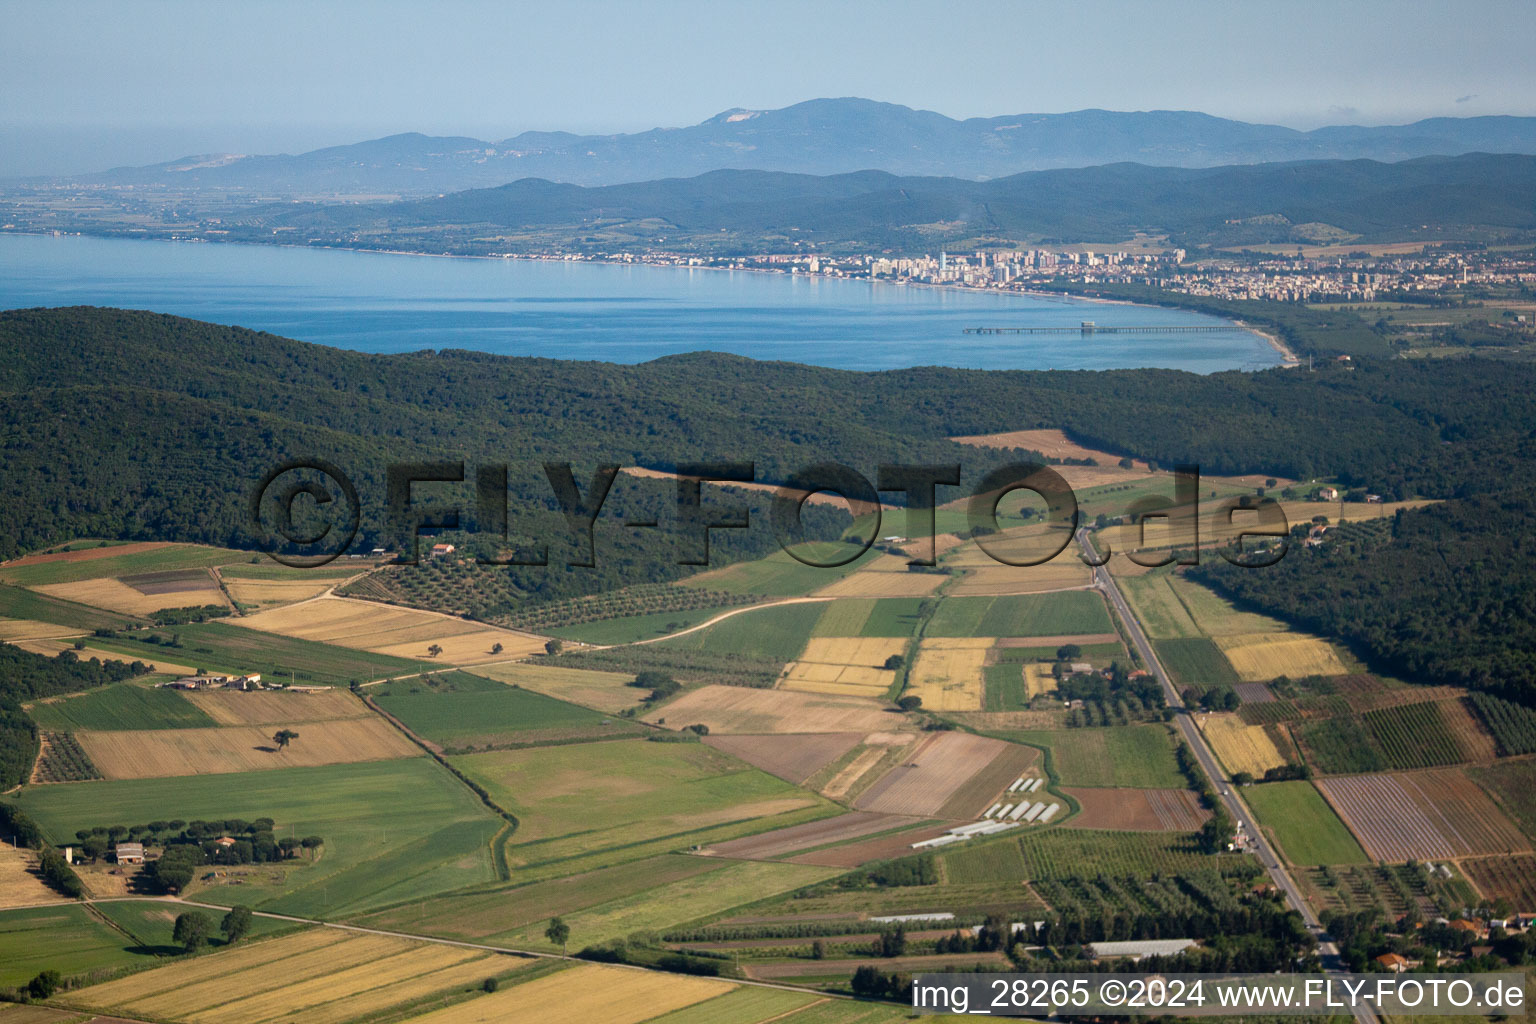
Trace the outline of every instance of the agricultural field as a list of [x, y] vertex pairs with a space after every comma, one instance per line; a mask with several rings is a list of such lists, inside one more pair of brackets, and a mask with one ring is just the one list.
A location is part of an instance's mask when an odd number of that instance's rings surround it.
[[346, 578], [320, 575], [315, 577], [267, 579], [256, 579], [233, 576], [228, 570], [220, 570], [229, 596], [244, 610], [259, 612], [317, 598]]
[[777, 552], [764, 559], [739, 563], [706, 571], [682, 581], [680, 585], [721, 591], [732, 594], [785, 597], [806, 595], [825, 587], [842, 577], [855, 572], [882, 556], [872, 547], [867, 553], [847, 565], [834, 568], [820, 568], [803, 564], [785, 552]]
[[[228, 607], [222, 592], [207, 570], [193, 570], [190, 575], [177, 574], [170, 586], [160, 582], [142, 582], [136, 587], [128, 581], [143, 577], [117, 578], [92, 578], [63, 583], [36, 585], [33, 589], [45, 596], [104, 609], [126, 615], [142, 617], [151, 616], [160, 610], [217, 605]], [[149, 578], [158, 581], [158, 574]]]
[[[54, 635], [64, 632], [89, 632], [99, 629], [122, 629], [136, 622], [132, 617], [115, 614], [81, 604], [50, 597], [16, 586], [0, 584], [0, 616], [13, 620], [30, 620], [49, 627]], [[7, 638], [4, 633], [0, 633], [0, 639]]]
[[207, 716], [212, 725], [278, 725], [296, 722], [314, 722], [353, 718], [369, 718], [373, 714], [360, 700], [347, 691], [338, 689], [326, 691], [248, 691], [226, 690], [190, 691], [180, 693], [181, 697]]
[[1284, 622], [1259, 614], [1239, 610], [1229, 600], [1206, 587], [1179, 575], [1165, 577], [1172, 593], [1184, 606], [1200, 634], [1215, 637], [1220, 636], [1286, 632], [1290, 629]]
[[1172, 588], [1170, 576], [1162, 574], [1120, 577], [1118, 584], [1150, 639], [1163, 640], [1201, 637], [1202, 633], [1184, 604]]
[[135, 660], [143, 661], [151, 666], [156, 674], [174, 675], [178, 676], [195, 674], [196, 666], [180, 665], [161, 659], [151, 662], [147, 659], [134, 657], [89, 643], [78, 649], [73, 645], [81, 641], [67, 639], [26, 639], [13, 641], [16, 647], [47, 657], [55, 657], [67, 649], [82, 661], [97, 660], [104, 663], [109, 662], [130, 663]]
[[551, 664], [508, 663], [504, 664], [470, 667], [467, 671], [493, 681], [522, 688], [608, 713], [616, 713], [635, 706], [644, 693], [628, 685], [635, 677], [631, 674], [572, 668]]
[[257, 671], [267, 680], [315, 685], [339, 685], [394, 675], [420, 673], [422, 662], [361, 651], [269, 633], [224, 622], [207, 622], [182, 626], [158, 634], [167, 639], [179, 636], [180, 646], [157, 644], [122, 637], [92, 641], [96, 646], [154, 664], [170, 659], [183, 664], [191, 662], [205, 671], [238, 674]]
[[152, 543], [130, 543], [87, 548], [50, 555], [31, 555], [0, 566], [0, 581], [30, 588], [95, 579], [204, 568], [249, 561], [252, 553], [190, 544]]
[[1202, 637], [1156, 640], [1152, 641], [1156, 655], [1177, 686], [1189, 686], [1236, 685], [1240, 678], [1229, 661], [1211, 640]]
[[149, 779], [208, 774], [239, 773], [417, 757], [423, 752], [392, 726], [377, 717], [288, 723], [299, 735], [287, 747], [279, 749], [268, 729], [257, 726], [234, 726], [124, 731], [77, 731], [73, 736], [101, 774], [109, 780]]
[[703, 740], [707, 745], [730, 754], [770, 774], [799, 786], [824, 768], [840, 759], [864, 740], [864, 733], [810, 733], [806, 734], [769, 734], [765, 735], [719, 734], [708, 736]]
[[1038, 662], [1020, 662], [1008, 660], [984, 666], [985, 690], [982, 711], [1003, 712], [1024, 709], [1034, 697], [1054, 693], [1058, 686], [1049, 664]]
[[552, 1024], [582, 1024], [599, 1021], [609, 1024], [634, 1024], [720, 996], [736, 987], [727, 981], [587, 964], [582, 964], [412, 1019], [410, 1024], [497, 1024], [508, 1021], [524, 1020]]
[[497, 879], [488, 844], [504, 823], [488, 811], [463, 784], [426, 757], [343, 765], [160, 779], [74, 783], [27, 788], [15, 800], [57, 842], [70, 840], [78, 829], [121, 822], [272, 817], [284, 833], [321, 835], [326, 843], [319, 860], [251, 867], [237, 890], [224, 887], [234, 876], [215, 884], [194, 883], [190, 895], [216, 902], [238, 900], [267, 911], [341, 915]]
[[527, 965], [525, 960], [487, 952], [376, 935], [359, 935], [327, 929], [314, 929], [292, 936], [253, 942], [211, 956], [182, 961], [69, 994], [64, 1000], [70, 1005], [98, 1012], [199, 1024], [236, 1020], [250, 1024], [304, 1021], [316, 1024], [337, 1024], [371, 1014], [411, 1007], [437, 996], [465, 996], [477, 990], [486, 977], [506, 976]]
[[1494, 764], [1469, 768], [1467, 772], [1481, 787], [1491, 795], [1529, 838], [1536, 842], [1536, 760], [1502, 761]]
[[914, 663], [909, 673], [903, 696], [920, 697], [924, 709], [932, 711], [975, 711], [983, 709], [986, 682], [984, 668], [994, 641], [988, 637], [970, 638], [935, 637], [922, 640]]
[[43, 969], [56, 969], [65, 977], [92, 979], [132, 966], [141, 966], [152, 962], [151, 956], [133, 949], [133, 941], [97, 918], [81, 904], [0, 911], [0, 987], [9, 988], [25, 984]]
[[1146, 877], [1153, 875], [1200, 874], [1214, 869], [1213, 857], [1200, 852], [1193, 838], [1184, 834], [1163, 832], [1099, 831], [1081, 829], [1051, 829], [1023, 833], [1015, 839], [1022, 853], [1028, 879], [1043, 880], [1103, 875]]
[[1240, 680], [1246, 682], [1264, 682], [1280, 676], [1299, 678], [1315, 675], [1346, 675], [1348, 671], [1331, 646], [1321, 639], [1292, 633], [1259, 633], [1216, 636], [1215, 642], [1235, 670]]
[[374, 698], [379, 706], [405, 724], [414, 733], [439, 746], [460, 749], [608, 738], [635, 734], [636, 726], [590, 709], [548, 697], [533, 691], [486, 682], [496, 689], [476, 692], [418, 693], [386, 694]]
[[590, 645], [619, 645], [659, 639], [694, 627], [742, 607], [742, 603], [705, 605], [695, 608], [604, 619], [568, 626], [547, 627], [542, 631], [547, 635]]
[[1490, 798], [1461, 769], [1344, 777], [1321, 780], [1318, 785], [1373, 858], [1389, 862], [1531, 852], [1532, 844]]
[[521, 824], [506, 850], [513, 867], [549, 863], [600, 852], [628, 859], [639, 844], [668, 836], [671, 849], [689, 845], [683, 835], [717, 825], [761, 819], [821, 806], [820, 799], [701, 743], [656, 743], [640, 739], [483, 753], [454, 758], [455, 765], [487, 789], [498, 803], [517, 816]]
[[942, 601], [925, 634], [932, 637], [1025, 637], [1113, 633], [1114, 628], [1102, 599], [1095, 591], [1066, 591], [1059, 593], [996, 597], [948, 598]]
[[1244, 788], [1241, 794], [1262, 827], [1272, 833], [1284, 856], [1293, 865], [1350, 864], [1364, 863], [1368, 858], [1345, 825], [1322, 798], [1310, 782], [1298, 780], [1270, 783]]
[[1316, 771], [1331, 774], [1421, 768], [1492, 759], [1491, 742], [1459, 700], [1416, 703], [1384, 708], [1354, 716], [1345, 716], [1296, 724], [1291, 731]]
[[1247, 772], [1260, 779], [1268, 769], [1291, 763], [1288, 753], [1290, 746], [1289, 740], [1282, 743], [1277, 740], [1277, 728], [1273, 726], [1246, 725], [1237, 715], [1230, 713], [1216, 713], [1201, 716], [1201, 730], [1229, 773]]
[[911, 571], [907, 567], [906, 560], [895, 556], [880, 556], [863, 569], [848, 575], [816, 591], [817, 596], [837, 598], [920, 598], [930, 595], [950, 578], [944, 573]]
[[715, 844], [700, 851], [703, 855], [734, 859], [769, 860], [862, 839], [882, 833], [908, 829], [921, 823], [922, 818], [861, 812], [853, 812], [830, 818]]
[[29, 781], [36, 784], [82, 781], [98, 779], [102, 777], [73, 734], [38, 730], [38, 753]]
[[113, 731], [187, 728], [191, 729], [210, 728], [220, 724], [177, 691], [123, 682], [72, 696], [48, 699], [31, 704], [27, 710], [41, 728], [63, 732], [78, 730]]
[[711, 733], [747, 733], [876, 732], [905, 728], [905, 718], [893, 708], [862, 699], [740, 687], [708, 686], [687, 693], [644, 715], [644, 721], [676, 728], [696, 723], [707, 725]]
[[[873, 600], [868, 613], [860, 623], [857, 629], [849, 632], [862, 636], [873, 637], [907, 638], [912, 636], [921, 622], [923, 601], [917, 599], [899, 598], [885, 598]], [[825, 635], [822, 624], [818, 622], [818, 633]], [[824, 619], [832, 614], [830, 607]], [[834, 605], [845, 603], [839, 600]]]
[[763, 1024], [785, 1020], [792, 1011], [817, 1003], [827, 1006], [844, 1005], [855, 1011], [862, 1011], [869, 1005], [844, 1000], [832, 1001], [816, 994], [755, 986], [742, 986], [724, 994], [650, 1020], [649, 1024]]
[[1491, 900], [1502, 898], [1518, 909], [1536, 906], [1536, 855], [1516, 855], [1484, 858], [1468, 858], [1459, 863], [1460, 868], [1485, 896]]
[[7, 909], [59, 902], [61, 896], [42, 881], [35, 871], [36, 859], [33, 853], [0, 842], [0, 909]]
[[678, 637], [660, 641], [655, 646], [661, 649], [685, 651], [726, 652], [741, 658], [786, 663], [793, 660], [804, 648], [823, 610], [821, 601], [771, 605], [747, 609], [706, 628]]
[[[543, 639], [444, 615], [344, 598], [325, 597], [300, 604], [271, 610], [235, 620], [242, 627], [299, 639], [351, 648], [394, 657], [442, 661], [451, 664], [474, 664], [497, 660], [512, 660], [544, 650]], [[430, 653], [433, 646], [440, 649], [438, 654]]]
[[853, 804], [857, 809], [899, 815], [971, 818], [985, 809], [1014, 779], [1033, 763], [1037, 752], [998, 740], [959, 732], [936, 732], [923, 735], [912, 750], [902, 756], [902, 764], [894, 767], [866, 790]]
[[1062, 791], [1080, 803], [1082, 811], [1068, 822], [1067, 827], [1110, 831], [1195, 832], [1211, 814], [1201, 804], [1197, 794], [1187, 789], [1139, 789], [1067, 788]]
[[908, 641], [900, 638], [812, 636], [797, 659], [786, 664], [780, 686], [785, 689], [811, 692], [882, 698], [895, 682], [897, 672], [883, 667], [888, 657], [904, 655]]
[[1022, 742], [1050, 749], [1052, 766], [1062, 785], [1098, 788], [1185, 788], [1186, 781], [1178, 769], [1168, 728], [1160, 724], [1134, 725], [1042, 731], [1023, 731], [1001, 734]]
[[1470, 695], [1469, 700], [1477, 715], [1494, 739], [1499, 753], [1505, 756], [1514, 756], [1536, 753], [1536, 710], [1486, 693], [1478, 692]]
[[1031, 566], [1013, 566], [996, 563], [966, 569], [959, 581], [945, 593], [947, 597], [989, 597], [1034, 594], [1085, 586], [1091, 581], [1091, 571], [1069, 552], [1044, 564]]
[[[129, 934], [141, 946], [167, 956], [181, 954], [184, 948], [174, 941], [174, 922], [182, 908], [172, 903], [155, 900], [101, 902], [95, 905], [95, 911]], [[276, 918], [253, 916], [246, 937], [254, 938], [281, 932], [295, 932], [308, 926]], [[226, 945], [225, 940], [216, 934], [210, 941], [210, 947], [217, 948]], [[219, 915], [215, 910], [209, 914], [217, 919]]]

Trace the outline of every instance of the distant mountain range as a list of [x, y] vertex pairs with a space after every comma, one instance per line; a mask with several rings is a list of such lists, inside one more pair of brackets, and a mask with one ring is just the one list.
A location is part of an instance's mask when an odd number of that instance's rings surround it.
[[393, 194], [417, 195], [495, 186], [527, 177], [580, 185], [603, 185], [697, 175], [722, 168], [825, 175], [875, 169], [902, 176], [927, 175], [984, 180], [1023, 172], [1126, 162], [1188, 168], [1285, 161], [1364, 158], [1387, 161], [1472, 152], [1536, 154], [1536, 117], [1435, 118], [1397, 127], [1332, 126], [1304, 132], [1273, 125], [1250, 124], [1187, 111], [1118, 112], [1098, 110], [957, 120], [932, 112], [856, 98], [813, 100], [777, 110], [729, 110], [694, 126], [615, 135], [528, 132], [497, 142], [410, 133], [296, 155], [201, 155], [145, 167], [121, 168], [62, 180], [85, 185], [164, 185], [318, 195]]
[[935, 177], [901, 177], [874, 171], [823, 177], [758, 171], [717, 171], [693, 177], [589, 188], [534, 179], [425, 199], [373, 204], [271, 204], [225, 224], [237, 239], [270, 240], [274, 230], [328, 244], [380, 244], [439, 251], [480, 252], [549, 247], [598, 250], [656, 243], [705, 251], [777, 251], [799, 243], [908, 251], [971, 241], [1114, 241], [1140, 232], [1168, 235], [1181, 243], [1225, 245], [1369, 238], [1390, 240], [1506, 237], [1536, 231], [1536, 156], [1470, 154], [1387, 163], [1366, 160], [1322, 161], [1195, 169], [1119, 164], [1084, 169], [1029, 172], [985, 182]]

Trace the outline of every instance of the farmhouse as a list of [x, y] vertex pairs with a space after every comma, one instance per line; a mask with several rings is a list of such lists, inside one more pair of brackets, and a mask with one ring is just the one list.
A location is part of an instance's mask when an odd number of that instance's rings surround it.
[[1339, 490], [1335, 487], [1327, 486], [1318, 489], [1315, 493], [1316, 498], [1321, 501], [1334, 501], [1339, 499]]
[[439, 543], [432, 546], [429, 553], [429, 557], [434, 558], [444, 557], [452, 555], [456, 550], [455, 544]]
[[1394, 953], [1386, 953], [1375, 958], [1375, 961], [1385, 969], [1397, 973], [1405, 972], [1416, 964], [1400, 954]]
[[142, 864], [145, 860], [143, 843], [130, 842], [120, 842], [114, 846], [114, 860], [120, 864]]

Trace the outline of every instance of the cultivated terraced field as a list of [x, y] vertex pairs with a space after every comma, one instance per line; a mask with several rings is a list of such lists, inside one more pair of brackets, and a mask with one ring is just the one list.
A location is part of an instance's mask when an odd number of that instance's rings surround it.
[[1530, 852], [1531, 844], [1488, 796], [1462, 771], [1450, 770], [1344, 777], [1321, 780], [1318, 785], [1373, 858], [1387, 862]]

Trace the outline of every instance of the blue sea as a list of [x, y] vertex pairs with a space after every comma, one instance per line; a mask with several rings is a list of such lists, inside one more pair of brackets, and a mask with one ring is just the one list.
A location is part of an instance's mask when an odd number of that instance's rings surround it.
[[749, 272], [542, 261], [465, 259], [268, 246], [0, 234], [0, 308], [89, 304], [144, 309], [255, 329], [315, 343], [375, 353], [457, 348], [512, 355], [634, 363], [683, 352], [716, 351], [854, 370], [876, 370], [928, 365], [994, 369], [1177, 368], [1201, 373], [1275, 366], [1280, 356], [1263, 338], [1239, 328], [1211, 333], [1017, 336], [963, 334], [964, 328], [978, 326], [1074, 326], [1086, 318], [1102, 325], [1222, 324], [1220, 320], [1180, 310]]

